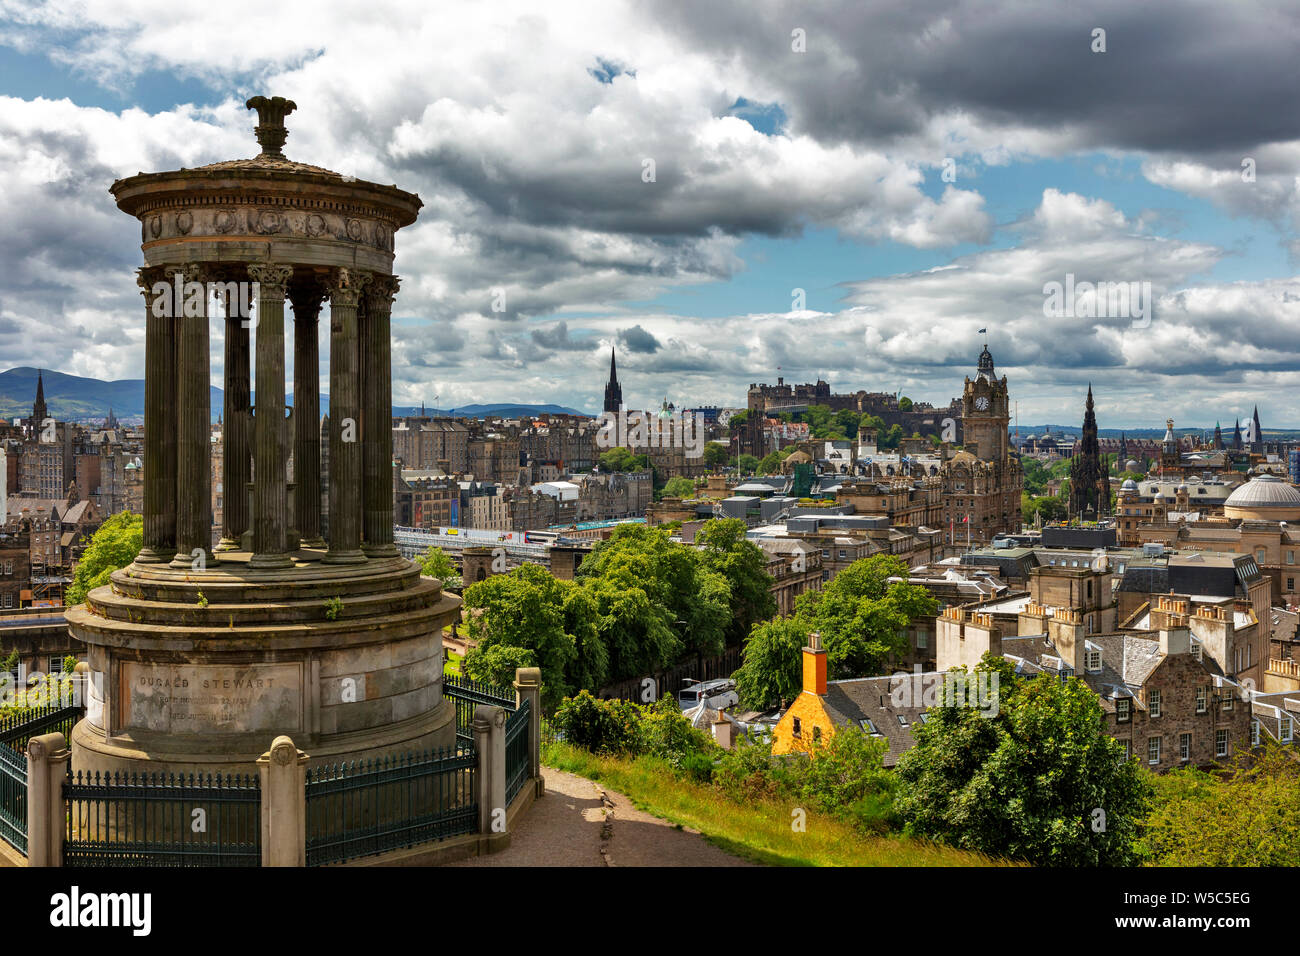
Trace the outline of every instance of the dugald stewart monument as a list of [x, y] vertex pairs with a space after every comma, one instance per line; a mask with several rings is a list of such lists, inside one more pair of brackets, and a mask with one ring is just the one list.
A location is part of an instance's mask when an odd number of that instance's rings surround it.
[[[290, 734], [319, 764], [454, 744], [455, 707], [443, 698], [441, 629], [459, 615], [460, 601], [399, 554], [393, 542], [390, 315], [399, 282], [392, 272], [395, 232], [415, 221], [422, 203], [417, 195], [290, 160], [282, 152], [293, 101], [259, 96], [247, 102], [257, 113], [258, 156], [191, 169], [131, 176], [110, 187], [117, 206], [141, 222], [146, 363], [143, 548], [136, 559], [66, 614], [72, 633], [87, 645], [92, 676], [87, 713], [71, 735], [79, 771], [255, 772], [255, 762], [278, 734]], [[213, 548], [210, 452], [209, 342], [212, 322], [224, 323], [223, 496], [221, 539]], [[322, 474], [317, 321], [325, 304], [329, 314], [328, 474]], [[293, 310], [294, 408], [286, 407], [286, 298]], [[249, 382], [252, 350], [257, 382]]]

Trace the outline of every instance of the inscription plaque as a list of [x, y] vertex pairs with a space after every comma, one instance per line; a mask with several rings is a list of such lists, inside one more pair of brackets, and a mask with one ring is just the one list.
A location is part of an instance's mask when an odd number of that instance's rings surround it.
[[293, 732], [302, 729], [302, 668], [298, 664], [198, 665], [169, 666], [127, 662], [122, 663], [122, 682], [127, 700], [125, 727], [160, 732], [199, 734], [243, 733], [256, 731]]

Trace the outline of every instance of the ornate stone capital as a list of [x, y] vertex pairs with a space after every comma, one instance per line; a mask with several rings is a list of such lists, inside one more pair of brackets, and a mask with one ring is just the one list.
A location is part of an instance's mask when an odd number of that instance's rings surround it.
[[267, 263], [249, 264], [248, 269], [249, 276], [260, 285], [260, 298], [285, 298], [288, 284], [293, 275], [293, 267], [286, 265]]
[[194, 282], [206, 284], [216, 278], [216, 273], [211, 265], [204, 263], [191, 261], [183, 264], [176, 268], [173, 272], [179, 272], [186, 283]]
[[369, 305], [373, 308], [390, 311], [400, 286], [400, 280], [397, 276], [389, 275], [376, 275], [371, 282], [366, 294]]
[[[148, 307], [152, 309], [158, 298], [163, 295], [169, 295], [173, 289], [166, 273], [162, 268], [152, 267], [144, 267], [137, 270], [136, 275], [136, 280]], [[164, 286], [162, 289], [156, 288], [160, 285]]]
[[336, 269], [327, 282], [327, 287], [332, 305], [356, 307], [373, 279], [372, 273], [346, 268]]
[[328, 293], [325, 283], [314, 278], [299, 282], [295, 282], [289, 287], [288, 294], [294, 313], [295, 320], [315, 319], [319, 312], [321, 305], [328, 297]]

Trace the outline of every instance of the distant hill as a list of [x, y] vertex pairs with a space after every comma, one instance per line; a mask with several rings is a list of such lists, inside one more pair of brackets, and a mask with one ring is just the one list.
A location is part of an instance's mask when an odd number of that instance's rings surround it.
[[[517, 404], [499, 403], [497, 404], [474, 404], [447, 409], [439, 409], [425, 408], [425, 414], [430, 416], [447, 417], [483, 418], [490, 415], [501, 417], [522, 417], [546, 414], [590, 415], [570, 407], [551, 404]], [[399, 407], [394, 405], [393, 415], [419, 415], [420, 406]]]
[[[80, 421], [104, 418], [111, 407], [119, 421], [142, 421], [144, 413], [144, 379], [105, 381], [45, 369], [40, 372], [43, 381], [46, 403], [51, 415], [59, 420]], [[31, 367], [16, 367], [0, 373], [0, 416], [9, 419], [30, 416], [37, 386], [38, 369]], [[445, 410], [425, 409], [429, 415], [481, 418], [487, 415], [512, 417], [542, 414], [585, 414], [569, 407], [550, 404], [500, 404], [476, 404]], [[211, 387], [211, 414], [214, 422], [221, 412], [224, 400], [222, 388]], [[419, 406], [393, 407], [394, 415], [419, 415]], [[321, 410], [328, 410], [328, 395], [321, 395]], [[291, 393], [286, 400], [292, 404]]]

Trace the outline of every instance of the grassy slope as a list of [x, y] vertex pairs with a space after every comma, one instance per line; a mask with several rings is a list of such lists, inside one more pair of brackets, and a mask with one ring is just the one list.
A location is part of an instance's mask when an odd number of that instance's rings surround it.
[[610, 789], [627, 795], [638, 808], [666, 820], [700, 831], [712, 844], [743, 858], [769, 865], [804, 866], [987, 866], [1003, 864], [978, 854], [900, 837], [866, 837], [841, 820], [810, 811], [806, 815], [806, 832], [795, 832], [792, 827], [792, 804], [776, 801], [747, 801], [741, 804], [711, 786], [689, 782], [673, 775], [663, 762], [648, 758], [626, 759], [595, 755], [566, 744], [543, 745], [543, 764], [601, 782]]

